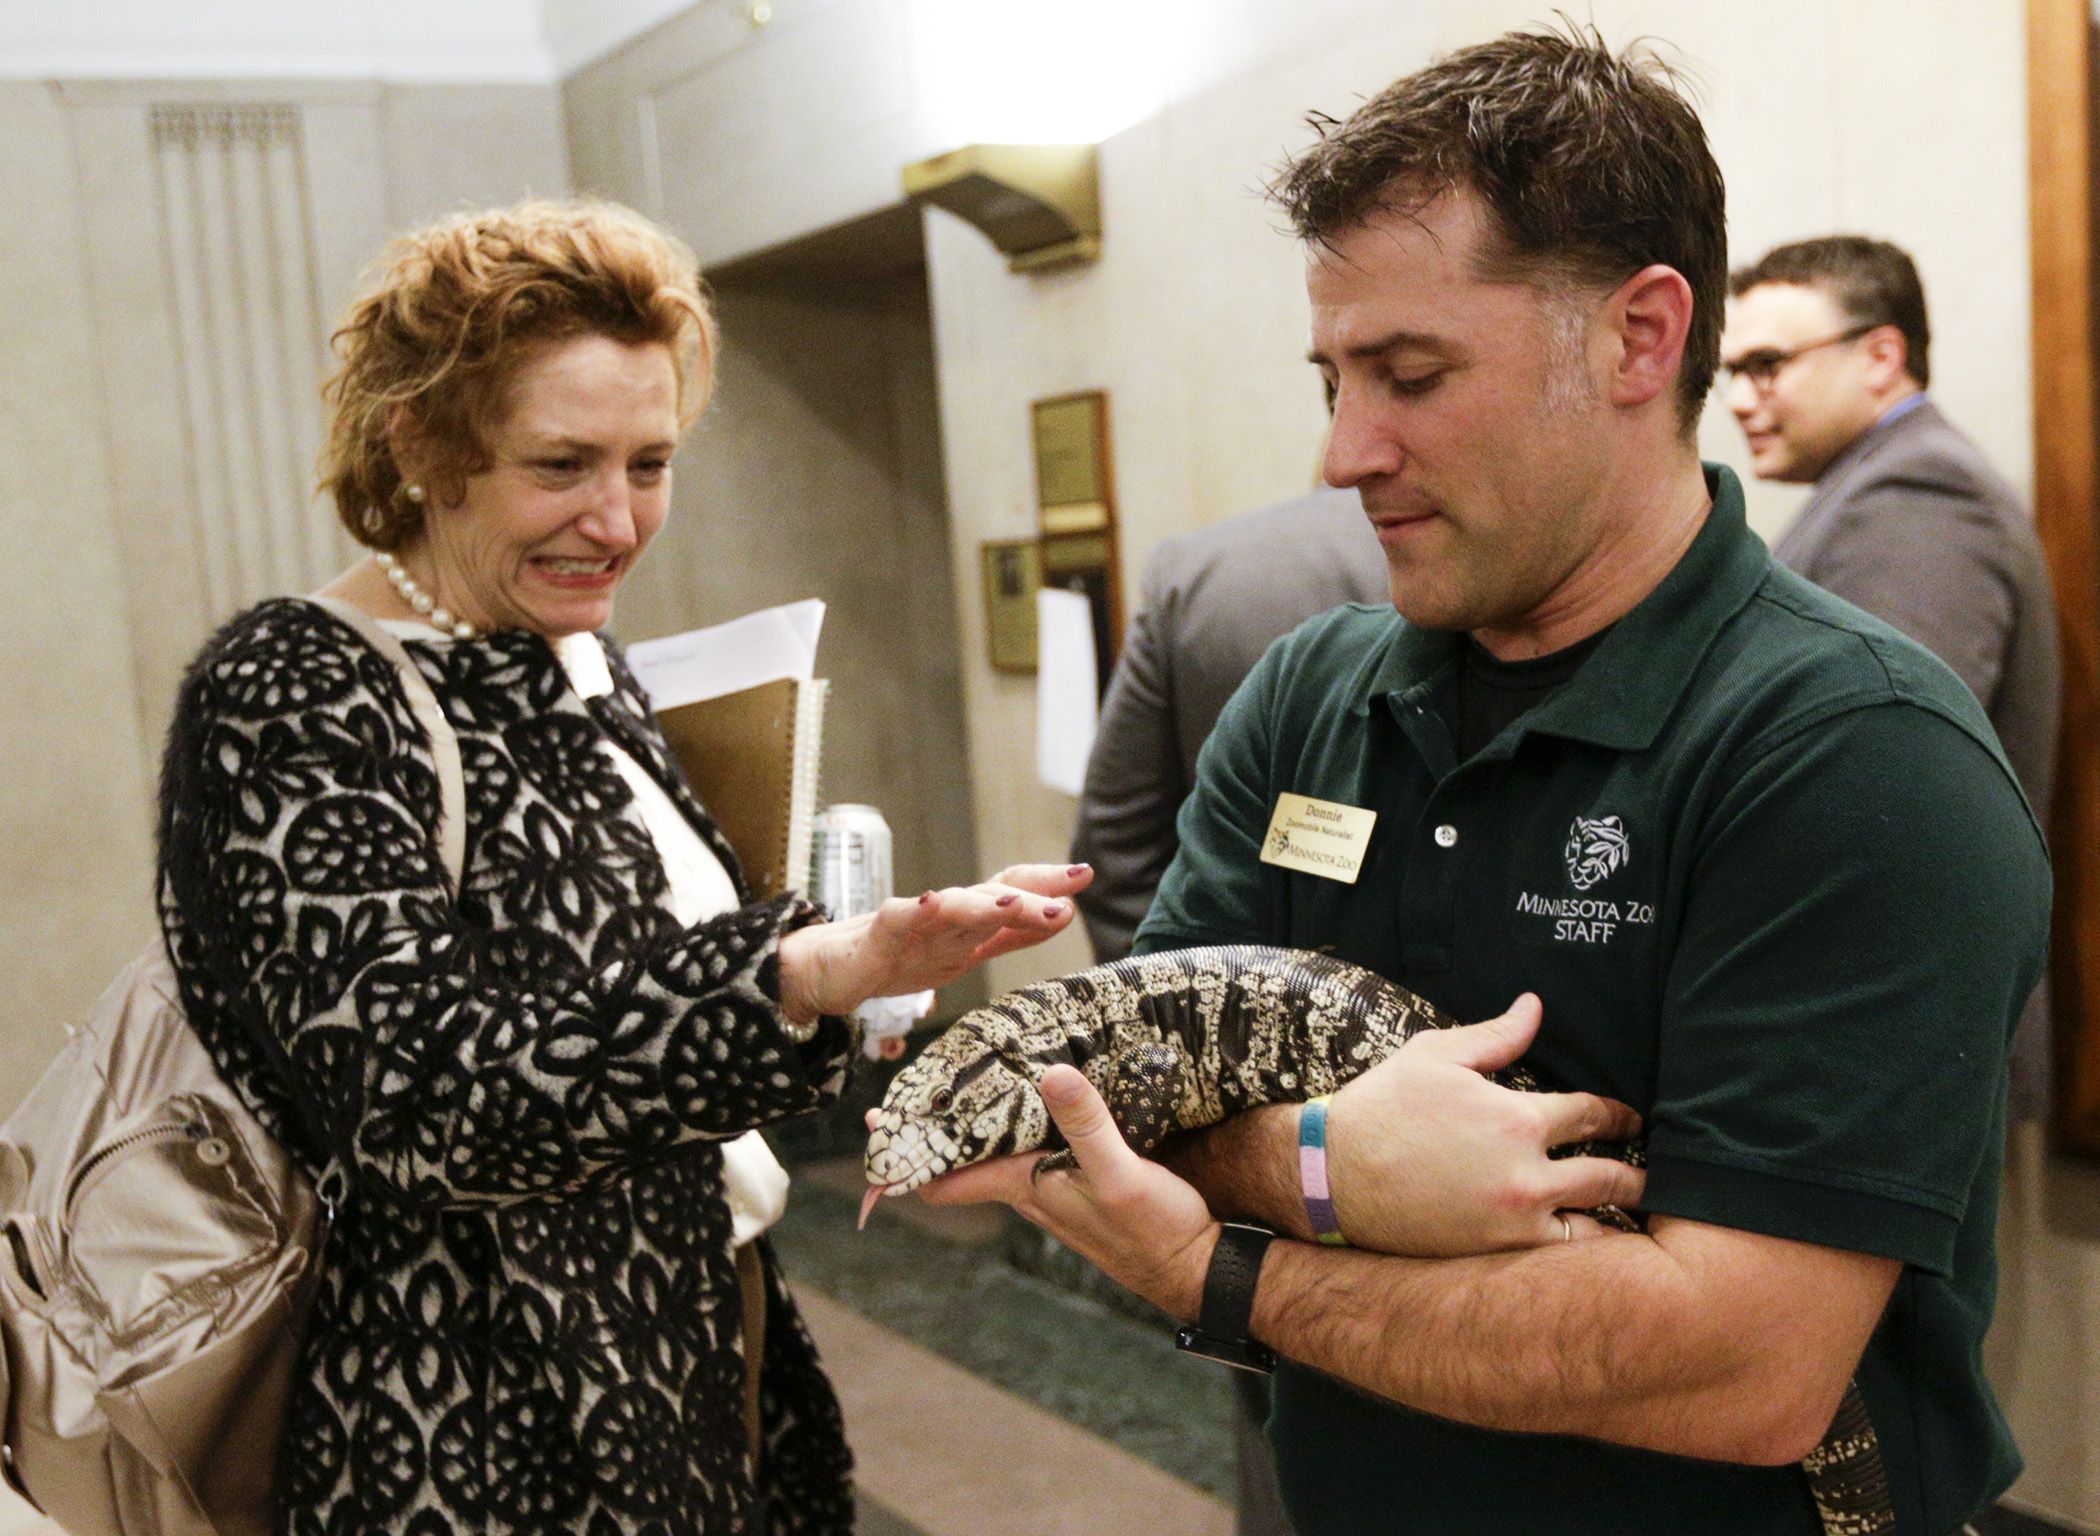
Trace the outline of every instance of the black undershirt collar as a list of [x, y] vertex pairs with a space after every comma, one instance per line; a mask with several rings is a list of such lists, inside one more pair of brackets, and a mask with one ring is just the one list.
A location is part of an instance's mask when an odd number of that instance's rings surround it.
[[1457, 680], [1457, 756], [1461, 762], [1469, 760], [1518, 718], [1542, 703], [1569, 680], [1610, 632], [1609, 627], [1548, 655], [1516, 661], [1500, 661], [1469, 635], [1464, 645]]

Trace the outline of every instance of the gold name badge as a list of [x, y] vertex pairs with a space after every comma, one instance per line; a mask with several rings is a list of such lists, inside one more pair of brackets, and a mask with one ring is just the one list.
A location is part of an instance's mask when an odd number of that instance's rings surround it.
[[1259, 855], [1262, 862], [1350, 884], [1357, 880], [1377, 817], [1376, 812], [1293, 793], [1280, 793]]

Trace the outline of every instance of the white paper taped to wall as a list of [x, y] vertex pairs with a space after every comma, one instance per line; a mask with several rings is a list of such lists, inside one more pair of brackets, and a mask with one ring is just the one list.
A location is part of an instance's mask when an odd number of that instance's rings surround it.
[[1077, 797], [1081, 792], [1097, 725], [1098, 689], [1091, 604], [1084, 595], [1046, 586], [1038, 590], [1038, 690], [1037, 753], [1039, 779], [1047, 786]]
[[739, 691], [786, 677], [808, 682], [813, 676], [817, 646], [825, 611], [824, 601], [809, 599], [752, 613], [728, 622], [630, 646], [625, 653], [628, 664], [649, 696], [652, 706], [660, 711]]

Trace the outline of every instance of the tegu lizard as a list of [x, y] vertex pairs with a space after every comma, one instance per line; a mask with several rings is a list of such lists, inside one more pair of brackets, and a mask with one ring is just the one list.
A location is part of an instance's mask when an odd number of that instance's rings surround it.
[[[902, 1195], [957, 1167], [1046, 1147], [1054, 1149], [1038, 1168], [1071, 1165], [1071, 1157], [1035, 1086], [1050, 1064], [1073, 1064], [1095, 1083], [1131, 1148], [1147, 1156], [1170, 1134], [1203, 1128], [1258, 1105], [1304, 1101], [1336, 1090], [1424, 1029], [1453, 1027], [1457, 1022], [1418, 996], [1358, 967], [1317, 953], [1243, 945], [1188, 949], [1132, 958], [1020, 988], [962, 1017], [897, 1075], [870, 1121], [862, 1224], [882, 1194]], [[1827, 1536], [1866, 1536], [1895, 1529], [1878, 1442], [1855, 1383], [1848, 1387], [1832, 1429], [1803, 1463]], [[1555, 1149], [1558, 1156], [1584, 1151], [1642, 1163], [1644, 1146], [1637, 1141]], [[1532, 1092], [1541, 1086], [1519, 1066], [1491, 1075], [1505, 1086]], [[1607, 1207], [1591, 1214], [1629, 1230], [1637, 1223]]]

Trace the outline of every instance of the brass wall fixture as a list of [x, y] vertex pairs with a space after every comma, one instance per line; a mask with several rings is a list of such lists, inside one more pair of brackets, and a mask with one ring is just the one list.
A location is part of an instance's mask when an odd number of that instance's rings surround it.
[[1033, 401], [1030, 410], [1039, 532], [1033, 539], [988, 541], [981, 546], [981, 572], [989, 662], [996, 671], [1034, 671], [1038, 663], [1036, 591], [1049, 585], [1082, 594], [1092, 609], [1098, 686], [1103, 695], [1122, 643], [1123, 605], [1106, 392], [1095, 390]]
[[1041, 579], [1043, 583], [1086, 595], [1093, 610], [1098, 687], [1104, 692], [1122, 641], [1123, 610], [1107, 392], [1095, 390], [1034, 401], [1031, 410], [1037, 490]]
[[1094, 145], [971, 145], [903, 167], [902, 186], [908, 198], [942, 207], [982, 231], [1009, 260], [1010, 269], [1022, 273], [1097, 260], [1102, 244], [1096, 153]]
[[1040, 549], [1036, 539], [988, 541], [981, 546], [981, 573], [985, 608], [988, 661], [996, 671], [1034, 672], [1039, 657], [1036, 594], [1042, 584]]

